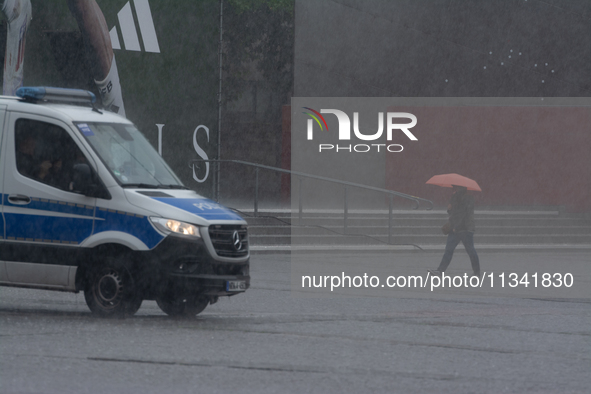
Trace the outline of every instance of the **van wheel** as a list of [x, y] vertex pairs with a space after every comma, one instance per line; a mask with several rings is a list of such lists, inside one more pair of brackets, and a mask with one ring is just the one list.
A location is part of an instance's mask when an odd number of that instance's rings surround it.
[[158, 305], [163, 312], [170, 316], [185, 317], [192, 317], [202, 312], [206, 308], [209, 303], [209, 298], [202, 296], [196, 296], [188, 298], [184, 298], [158, 297], [156, 300]]
[[90, 269], [87, 273], [87, 283], [85, 287], [84, 294], [86, 302], [89, 308], [95, 315], [103, 317], [118, 317], [131, 316], [136, 313], [140, 307], [143, 299], [136, 294], [134, 281], [130, 272], [124, 263], [115, 259], [109, 259], [99, 267]]

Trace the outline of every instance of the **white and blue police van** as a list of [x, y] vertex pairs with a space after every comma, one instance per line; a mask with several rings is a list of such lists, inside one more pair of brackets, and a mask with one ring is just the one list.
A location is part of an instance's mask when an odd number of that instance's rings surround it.
[[192, 316], [198, 314], [221, 296], [232, 296], [245, 291], [250, 286], [247, 223], [235, 212], [188, 189], [179, 179], [133, 123], [123, 117], [95, 108], [93, 93], [83, 90], [39, 87], [18, 89], [17, 97], [0, 96], [0, 185], [1, 207], [0, 238], [0, 285], [72, 292], [83, 292], [88, 308], [98, 316], [130, 316], [138, 310], [143, 300], [156, 300], [160, 308], [168, 315]]

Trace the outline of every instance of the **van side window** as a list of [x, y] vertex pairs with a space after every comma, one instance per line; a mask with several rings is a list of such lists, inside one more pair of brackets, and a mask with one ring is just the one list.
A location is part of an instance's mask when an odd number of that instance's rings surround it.
[[15, 125], [15, 147], [17, 170], [22, 175], [63, 190], [70, 191], [73, 174], [73, 168], [75, 164], [88, 163], [84, 155], [68, 133], [60, 127], [49, 123], [27, 119], [18, 119]]

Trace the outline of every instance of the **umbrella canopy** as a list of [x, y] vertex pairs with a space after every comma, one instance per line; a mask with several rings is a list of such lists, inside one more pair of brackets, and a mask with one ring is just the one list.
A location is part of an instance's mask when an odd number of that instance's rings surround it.
[[443, 187], [447, 187], [460, 186], [465, 187], [469, 190], [478, 191], [482, 191], [480, 187], [477, 182], [469, 178], [460, 175], [455, 173], [447, 174], [436, 175], [429, 179], [425, 184], [431, 184]]

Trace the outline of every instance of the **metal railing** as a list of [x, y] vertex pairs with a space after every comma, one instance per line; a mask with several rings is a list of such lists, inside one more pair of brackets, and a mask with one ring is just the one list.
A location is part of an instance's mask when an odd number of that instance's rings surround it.
[[[233, 163], [253, 167], [255, 168], [254, 212], [254, 216], [258, 217], [259, 193], [259, 170], [263, 169], [286, 174], [297, 176], [299, 181], [298, 200], [298, 218], [301, 223], [303, 215], [302, 188], [302, 179], [306, 178], [319, 180], [342, 185], [344, 186], [344, 229], [347, 230], [348, 212], [348, 187], [352, 187], [382, 193], [389, 196], [388, 242], [391, 243], [392, 233], [393, 209], [393, 201], [394, 197], [398, 197], [409, 200], [414, 201], [416, 205], [411, 209], [415, 210], [419, 208], [421, 201], [429, 204], [426, 210], [433, 210], [433, 202], [429, 200], [394, 191], [341, 180], [304, 173], [296, 171], [238, 160], [214, 160], [197, 159], [189, 161], [189, 167], [201, 162], [226, 163]], [[219, 172], [219, 163], [217, 169]]]

